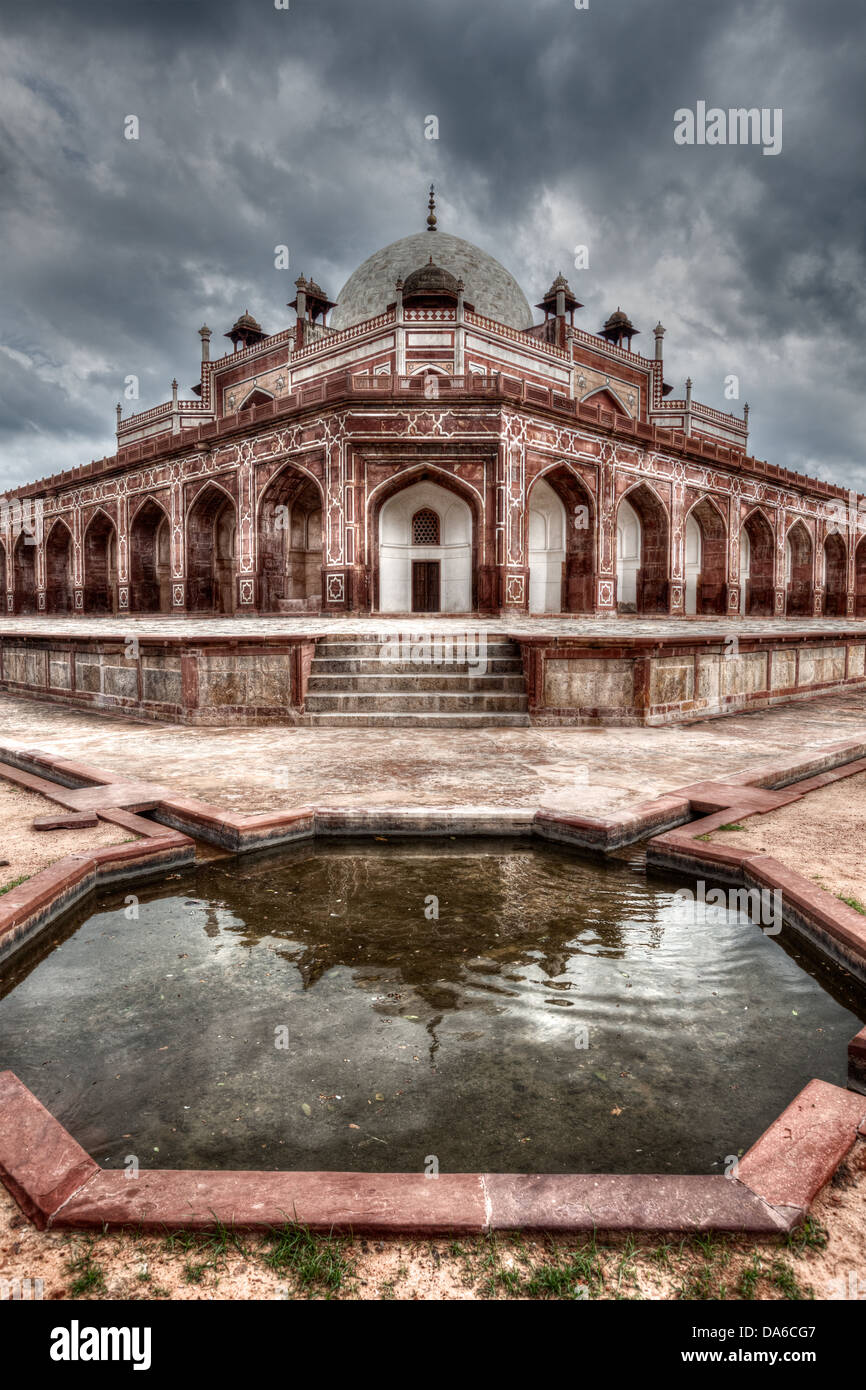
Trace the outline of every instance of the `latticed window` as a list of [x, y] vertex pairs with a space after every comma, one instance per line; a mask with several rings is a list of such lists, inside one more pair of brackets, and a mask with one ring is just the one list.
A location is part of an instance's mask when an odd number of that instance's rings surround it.
[[424, 508], [415, 513], [412, 519], [412, 536], [413, 544], [417, 546], [434, 545], [440, 545], [440, 520], [436, 512], [429, 508]]

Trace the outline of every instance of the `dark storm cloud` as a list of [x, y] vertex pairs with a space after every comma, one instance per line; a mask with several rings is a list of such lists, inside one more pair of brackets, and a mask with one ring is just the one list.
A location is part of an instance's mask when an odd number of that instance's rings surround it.
[[[678, 386], [690, 373], [698, 397], [724, 409], [753, 405], [753, 447], [762, 457], [866, 488], [861, 446], [864, 303], [863, 87], [864, 25], [861, 0], [706, 5], [687, 0], [592, 0], [586, 12], [563, 0], [294, 0], [281, 12], [269, 1], [6, 5], [0, 66], [0, 223], [4, 260], [0, 354], [0, 487], [113, 450], [113, 408], [129, 373], [141, 378], [141, 409], [166, 398], [175, 374], [185, 395], [197, 377], [198, 327], [207, 319], [218, 343], [237, 313], [248, 306], [272, 332], [287, 323], [296, 274], [313, 274], [334, 295], [353, 268], [375, 248], [424, 225], [426, 184], [439, 186], [442, 226], [479, 242], [508, 265], [534, 302], [562, 268], [585, 304], [581, 325], [593, 331], [620, 302], [644, 331], [637, 344], [650, 353], [655, 319], [666, 323], [666, 376]], [[783, 153], [767, 158], [755, 147], [681, 148], [672, 141], [675, 109], [707, 104], [783, 108]], [[725, 402], [722, 381], [731, 372], [741, 376], [741, 401]], [[291, 274], [273, 269], [274, 246], [291, 247]], [[132, 113], [141, 121], [141, 140], [123, 140], [123, 120]], [[590, 247], [590, 269], [573, 269], [574, 246]], [[424, 140], [424, 116], [440, 118], [440, 140]]]

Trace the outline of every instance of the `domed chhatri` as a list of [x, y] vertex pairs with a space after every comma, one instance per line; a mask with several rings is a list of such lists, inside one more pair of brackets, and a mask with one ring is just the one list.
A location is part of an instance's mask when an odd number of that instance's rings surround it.
[[404, 303], [416, 297], [439, 296], [455, 300], [461, 289], [462, 282], [442, 267], [435, 264], [431, 255], [427, 264], [412, 272], [403, 283], [403, 297]]
[[340, 292], [330, 322], [335, 330], [346, 328], [384, 312], [395, 299], [395, 285], [399, 279], [407, 283], [415, 275], [428, 270], [431, 255], [439, 272], [446, 272], [455, 280], [464, 280], [466, 300], [474, 305], [476, 312], [518, 330], [527, 330], [533, 326], [533, 316], [528, 302], [516, 279], [495, 258], [470, 242], [437, 229], [432, 228], [396, 241], [374, 253], [351, 275]]

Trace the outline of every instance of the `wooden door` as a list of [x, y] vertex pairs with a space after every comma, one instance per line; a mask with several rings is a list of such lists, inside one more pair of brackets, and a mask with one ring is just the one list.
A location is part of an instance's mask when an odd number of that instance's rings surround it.
[[412, 612], [438, 612], [440, 608], [440, 561], [412, 561]]

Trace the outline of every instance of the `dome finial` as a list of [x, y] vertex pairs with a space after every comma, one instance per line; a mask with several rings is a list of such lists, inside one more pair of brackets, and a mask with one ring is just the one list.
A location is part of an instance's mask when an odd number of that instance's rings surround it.
[[435, 189], [432, 183], [430, 189], [429, 204], [429, 213], [427, 219], [427, 231], [433, 231], [437, 229], [437, 218], [435, 210]]

